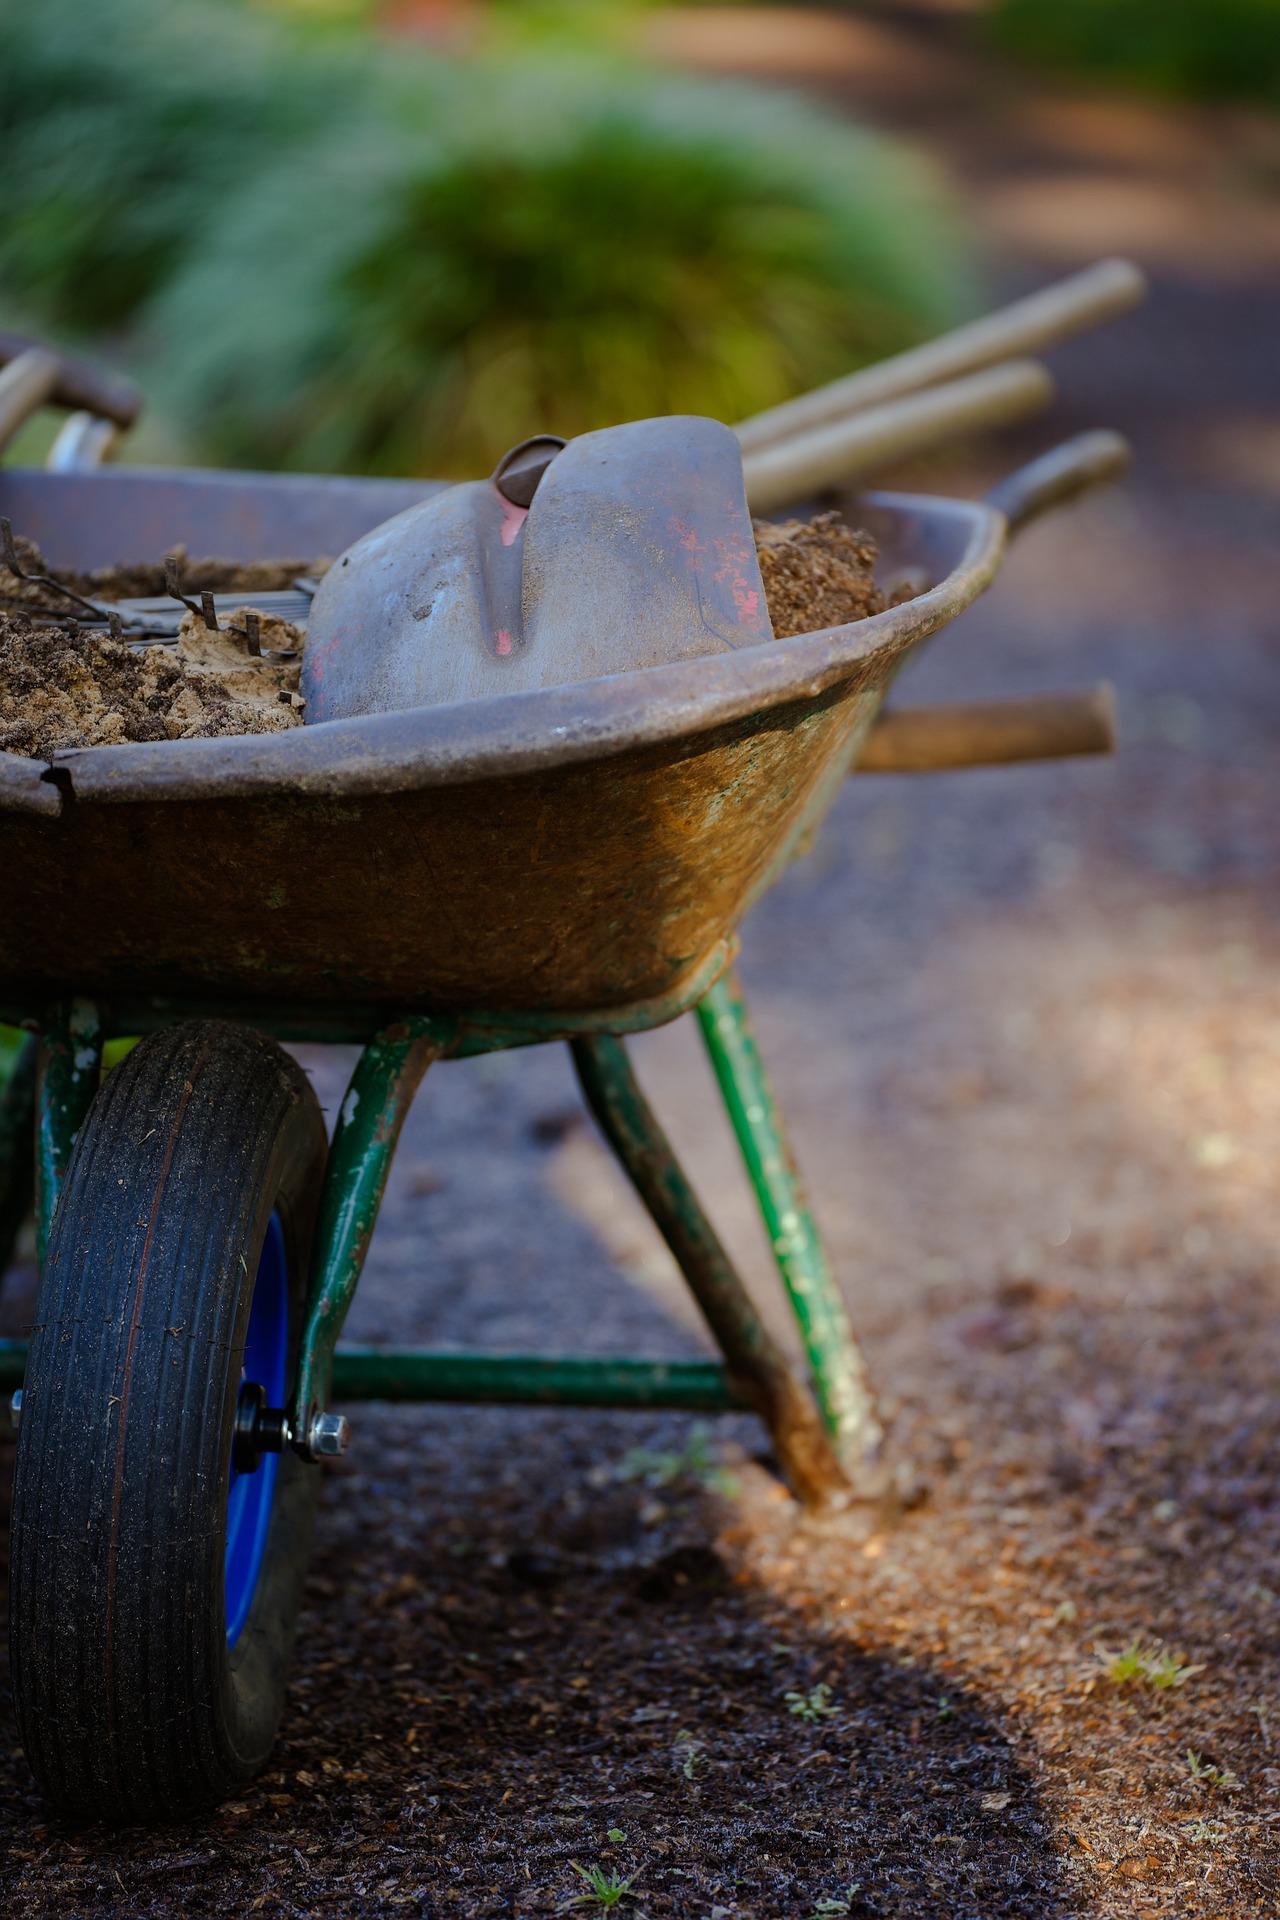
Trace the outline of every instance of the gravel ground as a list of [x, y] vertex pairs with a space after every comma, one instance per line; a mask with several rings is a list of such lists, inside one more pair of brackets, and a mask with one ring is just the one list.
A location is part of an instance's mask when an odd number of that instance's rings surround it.
[[[1162, 281], [1145, 313], [1057, 360], [1067, 396], [1050, 427], [1111, 423], [1133, 431], [1143, 453], [1133, 485], [1030, 529], [994, 590], [903, 678], [903, 701], [1115, 681], [1125, 742], [1116, 762], [850, 782], [811, 857], [792, 870], [744, 930], [744, 975], [815, 1202], [889, 1413], [899, 1500], [825, 1528], [800, 1519], [773, 1477], [753, 1423], [578, 1413], [353, 1409], [353, 1452], [330, 1478], [287, 1718], [273, 1769], [243, 1801], [178, 1832], [74, 1833], [51, 1821], [34, 1793], [0, 1695], [0, 1833], [9, 1911], [26, 1914], [549, 1915], [587, 1891], [574, 1862], [632, 1881], [621, 1910], [712, 1920], [775, 1916], [1275, 1915], [1280, 1909], [1280, 1506], [1277, 1502], [1280, 1081], [1280, 773], [1280, 468], [1231, 465], [1236, 426], [1280, 431], [1280, 287]], [[680, 1354], [705, 1348], [678, 1276], [586, 1121], [563, 1053], [541, 1050], [434, 1070], [408, 1126], [349, 1334], [372, 1341]], [[787, 1332], [766, 1252], [690, 1021], [635, 1044], [645, 1084], [774, 1324]], [[305, 1054], [331, 1111], [350, 1057]], [[8, 1324], [25, 1312], [22, 1272], [9, 1280]]]

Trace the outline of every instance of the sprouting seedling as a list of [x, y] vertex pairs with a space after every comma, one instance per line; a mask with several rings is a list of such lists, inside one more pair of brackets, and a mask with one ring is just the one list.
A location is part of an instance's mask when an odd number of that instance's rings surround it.
[[936, 1708], [936, 1716], [939, 1721], [946, 1721], [952, 1717], [954, 1710], [948, 1694], [939, 1695]]
[[1241, 1783], [1238, 1777], [1229, 1769], [1207, 1762], [1202, 1755], [1188, 1748], [1186, 1756], [1187, 1767], [1192, 1779], [1224, 1792], [1237, 1789]]
[[615, 1469], [615, 1478], [622, 1482], [641, 1480], [654, 1489], [662, 1489], [681, 1479], [695, 1480], [707, 1490], [729, 1498], [734, 1497], [739, 1489], [736, 1477], [720, 1465], [710, 1442], [710, 1430], [704, 1422], [697, 1422], [690, 1430], [685, 1446], [678, 1451], [656, 1450], [640, 1447], [629, 1450]]
[[1203, 1670], [1203, 1664], [1180, 1663], [1173, 1655], [1156, 1647], [1147, 1648], [1136, 1638], [1119, 1654], [1102, 1657], [1107, 1676], [1119, 1687], [1135, 1683], [1159, 1690], [1179, 1689], [1195, 1674]]
[[1221, 1824], [1213, 1821], [1198, 1820], [1182, 1830], [1185, 1838], [1193, 1844], [1217, 1846], [1228, 1837], [1228, 1829]]
[[789, 1712], [807, 1722], [813, 1723], [836, 1714], [839, 1710], [832, 1702], [832, 1690], [826, 1682], [819, 1682], [806, 1693], [792, 1690], [785, 1694]]
[[697, 1779], [700, 1770], [704, 1770], [707, 1763], [705, 1748], [687, 1729], [682, 1729], [675, 1735], [675, 1764], [686, 1780], [693, 1781]]
[[571, 1866], [585, 1884], [585, 1890], [574, 1897], [571, 1903], [576, 1906], [593, 1906], [606, 1909], [616, 1906], [631, 1893], [634, 1876], [621, 1879], [615, 1870], [606, 1875], [601, 1867], [594, 1864], [587, 1868], [573, 1860]]

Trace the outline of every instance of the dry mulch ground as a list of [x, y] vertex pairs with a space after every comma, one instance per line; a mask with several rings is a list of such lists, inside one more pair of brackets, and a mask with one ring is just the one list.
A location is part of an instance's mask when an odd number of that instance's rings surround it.
[[[552, 1914], [585, 1890], [573, 1862], [631, 1879], [636, 1912], [712, 1916], [1270, 1915], [1280, 1910], [1280, 1502], [1277, 1498], [1280, 1085], [1274, 662], [1274, 563], [1254, 545], [1269, 508], [1142, 491], [1029, 533], [992, 597], [913, 671], [903, 697], [943, 697], [1116, 674], [1127, 747], [1117, 763], [850, 784], [813, 858], [793, 870], [746, 930], [747, 982], [826, 1232], [887, 1403], [900, 1502], [824, 1527], [800, 1520], [766, 1466], [753, 1424], [607, 1415], [354, 1409], [356, 1444], [329, 1487], [287, 1719], [273, 1769], [241, 1802], [175, 1833], [70, 1833], [43, 1813], [10, 1734], [0, 1811], [12, 1897], [26, 1914]], [[649, 1352], [695, 1351], [697, 1323], [666, 1257], [582, 1115], [562, 1053], [544, 1050], [436, 1069], [411, 1117], [350, 1332], [358, 1339]], [[685, 1022], [636, 1043], [644, 1080], [754, 1287], [784, 1325], [744, 1182]], [[318, 1049], [306, 1057], [331, 1112], [350, 1062]]]
[[[850, 783], [816, 849], [758, 910], [746, 932], [746, 980], [823, 1225], [888, 1407], [900, 1503], [824, 1529], [800, 1521], [767, 1469], [752, 1424], [606, 1415], [353, 1409], [355, 1448], [329, 1487], [287, 1719], [273, 1769], [237, 1807], [173, 1833], [72, 1833], [47, 1818], [0, 1709], [0, 1883], [25, 1915], [551, 1914], [585, 1890], [572, 1862], [634, 1879], [622, 1909], [687, 1918], [1199, 1915], [1266, 1920], [1280, 1912], [1280, 1315], [1280, 1014], [1277, 492], [1264, 467], [1219, 462], [1211, 487], [1203, 452], [1278, 416], [1275, 285], [1203, 286], [1164, 282], [1148, 312], [1060, 361], [1077, 412], [1036, 433], [1109, 421], [1133, 430], [1143, 455], [1134, 489], [1029, 532], [995, 591], [907, 673], [903, 698], [961, 698], [1115, 679], [1125, 748], [1115, 764]], [[697, 1321], [664, 1254], [585, 1121], [562, 1055], [546, 1050], [434, 1070], [409, 1124], [349, 1333], [367, 1340], [671, 1353], [699, 1350]], [[636, 1044], [644, 1082], [757, 1293], [783, 1325], [746, 1188], [685, 1022]], [[307, 1055], [331, 1111], [348, 1063]], [[20, 1273], [8, 1283], [8, 1328], [26, 1312]]]

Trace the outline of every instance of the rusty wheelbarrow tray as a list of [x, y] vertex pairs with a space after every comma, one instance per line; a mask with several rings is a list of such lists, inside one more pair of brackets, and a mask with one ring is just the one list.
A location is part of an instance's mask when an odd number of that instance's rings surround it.
[[[403, 1110], [426, 1055], [467, 1055], [563, 1037], [575, 1045], [580, 1071], [608, 1037], [657, 1025], [697, 1006], [806, 1336], [822, 1410], [846, 1461], [873, 1452], [879, 1432], [837, 1297], [753, 1052], [732, 964], [739, 920], [818, 827], [906, 655], [972, 602], [996, 574], [1011, 527], [1118, 470], [1128, 455], [1116, 435], [1092, 434], [1042, 457], [981, 503], [884, 493], [865, 495], [859, 509], [881, 544], [881, 578], [920, 581], [915, 598], [858, 623], [737, 652], [524, 694], [332, 722], [280, 734], [76, 750], [45, 764], [0, 753], [0, 850], [15, 911], [0, 924], [0, 1018], [47, 1032], [50, 1086], [73, 1054], [69, 1021], [100, 1043], [199, 1016], [235, 1017], [285, 1039], [369, 1042], [360, 1074], [379, 1080], [375, 1107]], [[0, 507], [37, 538], [53, 565], [84, 566], [181, 542], [245, 559], [336, 546], [434, 489], [430, 483], [102, 469], [90, 474], [0, 473]], [[331, 1168], [384, 1158], [349, 1246], [334, 1240], [316, 1288], [317, 1317], [304, 1345], [300, 1387], [322, 1405], [333, 1346], [358, 1276], [391, 1151], [363, 1125], [340, 1128]], [[96, 1065], [59, 1101], [47, 1087], [42, 1105], [39, 1228], [44, 1245], [77, 1117], [96, 1084]], [[732, 1380], [636, 1375], [629, 1390], [640, 1402], [760, 1400], [731, 1364]], [[373, 1356], [350, 1367], [352, 1385], [408, 1395], [413, 1369]], [[590, 1371], [574, 1386], [570, 1371], [544, 1382], [550, 1398], [595, 1396]], [[436, 1392], [459, 1384], [449, 1367], [432, 1375]], [[811, 1482], [782, 1438], [793, 1482]], [[598, 1113], [605, 1102], [597, 1061], [590, 1095]], [[508, 1385], [536, 1395], [537, 1381], [519, 1372]], [[734, 1075], [761, 1083], [734, 1098]], [[774, 1231], [799, 1211], [804, 1229]], [[613, 1138], [637, 1181], [636, 1157]], [[768, 1110], [760, 1141], [750, 1115]]]
[[[0, 844], [11, 895], [25, 904], [0, 927], [0, 1015], [12, 1018], [73, 992], [111, 1002], [118, 1025], [134, 1033], [181, 1010], [252, 1006], [276, 1031], [363, 1039], [394, 1012], [475, 1016], [621, 1013], [641, 1003], [686, 1004], [745, 912], [812, 832], [850, 766], [901, 661], [978, 596], [999, 567], [1010, 519], [999, 505], [872, 493], [862, 509], [882, 545], [882, 576], [924, 580], [915, 599], [854, 624], [738, 652], [527, 693], [339, 721], [274, 735], [87, 749], [59, 754], [52, 766], [0, 754]], [[363, 483], [247, 478], [234, 488], [243, 536], [230, 550], [248, 559], [297, 532], [299, 497], [320, 503], [307, 532], [349, 533]], [[167, 476], [153, 488], [106, 473], [73, 477], [79, 512], [91, 528], [113, 493], [142, 492], [133, 544], [111, 504], [114, 551], [156, 551], [190, 526], [183, 495], [211, 490], [203, 477]], [[1109, 448], [1090, 437], [1003, 506], [1029, 512], [1045, 489], [1092, 480]], [[48, 539], [29, 503], [40, 482], [65, 498], [72, 476], [27, 476], [14, 521]], [[84, 549], [67, 532], [48, 541], [54, 562], [76, 562]], [[370, 517], [385, 517], [393, 489], [376, 482], [367, 488]]]
[[[0, 1016], [33, 1032], [0, 1105], [0, 1223], [13, 1221], [24, 1134], [34, 1121], [36, 1225], [43, 1280], [27, 1379], [15, 1399], [21, 1419], [14, 1590], [37, 1592], [23, 1451], [56, 1447], [64, 1402], [93, 1415], [67, 1369], [84, 1315], [45, 1324], [45, 1285], [75, 1236], [99, 1231], [83, 1196], [119, 1076], [100, 1085], [104, 1042], [177, 1028], [197, 1051], [244, 1049], [246, 1027], [283, 1039], [364, 1043], [316, 1189], [311, 1261], [273, 1409], [255, 1379], [231, 1387], [222, 1479], [237, 1500], [267, 1455], [311, 1462], [345, 1443], [330, 1397], [753, 1409], [764, 1420], [793, 1491], [813, 1506], [846, 1500], [874, 1459], [882, 1436], [863, 1364], [787, 1144], [732, 967], [738, 922], [813, 832], [855, 760], [902, 660], [976, 598], [997, 572], [1011, 526], [1119, 469], [1124, 443], [1094, 434], [1044, 457], [980, 503], [877, 493], [859, 507], [881, 545], [883, 579], [918, 583], [913, 599], [848, 627], [559, 688], [244, 737], [63, 752], [49, 765], [0, 754], [0, 852], [11, 910], [0, 927]], [[431, 1061], [556, 1039], [568, 1040], [588, 1103], [684, 1271], [724, 1363], [337, 1350], [405, 1113]], [[39, 540], [52, 564], [86, 566], [183, 542], [247, 559], [336, 548], [429, 490], [420, 485], [268, 477], [108, 474], [0, 474], [0, 511]], [[768, 1333], [635, 1082], [621, 1035], [659, 1024], [694, 1007], [803, 1340], [813, 1393]], [[125, 1694], [94, 1707], [44, 1693], [39, 1605], [21, 1601], [14, 1680], [25, 1741], [45, 1788], [72, 1811], [138, 1816], [189, 1809], [259, 1768], [275, 1731], [266, 1706], [255, 1755], [207, 1765], [193, 1749], [181, 1765], [101, 1761], [84, 1725], [134, 1710]], [[108, 1337], [123, 1387], [88, 1344], [107, 1428], [120, 1433], [110, 1513], [124, 1511], [127, 1381], [146, 1328], [141, 1277]], [[258, 1234], [242, 1255], [245, 1316], [283, 1256], [268, 1193]], [[209, 1597], [232, 1664], [245, 1654], [230, 1595], [256, 1608], [259, 1575], [232, 1578], [229, 1518], [227, 1575]], [[26, 1347], [0, 1342], [0, 1375], [22, 1383]], [[117, 1146], [123, 1188], [151, 1135]], [[239, 1151], [241, 1116], [229, 1110], [220, 1124], [228, 1161]], [[164, 1169], [136, 1206], [161, 1208]], [[175, 1697], [165, 1712], [198, 1717], [205, 1705]], [[277, 1669], [287, 1657], [292, 1617], [278, 1630]], [[126, 1556], [110, 1521], [104, 1553]]]

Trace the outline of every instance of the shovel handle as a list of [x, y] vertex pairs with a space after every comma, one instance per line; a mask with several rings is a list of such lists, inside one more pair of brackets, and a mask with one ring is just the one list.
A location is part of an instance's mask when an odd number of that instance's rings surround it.
[[1147, 286], [1141, 271], [1127, 260], [1110, 258], [919, 347], [866, 368], [743, 421], [736, 430], [744, 452], [757, 451], [921, 389], [979, 371], [1015, 356], [1034, 355], [1084, 330], [1117, 317], [1143, 300]]
[[857, 482], [894, 463], [976, 433], [1009, 424], [1047, 407], [1055, 394], [1050, 376], [1034, 361], [1016, 360], [895, 400], [743, 456], [743, 472], [748, 504], [753, 515], [768, 515], [833, 487]]
[[1110, 430], [1095, 430], [1075, 436], [1014, 472], [987, 494], [986, 503], [1004, 514], [1013, 533], [1050, 508], [1061, 504], [1090, 488], [1121, 477], [1130, 465], [1133, 450], [1123, 436]]

